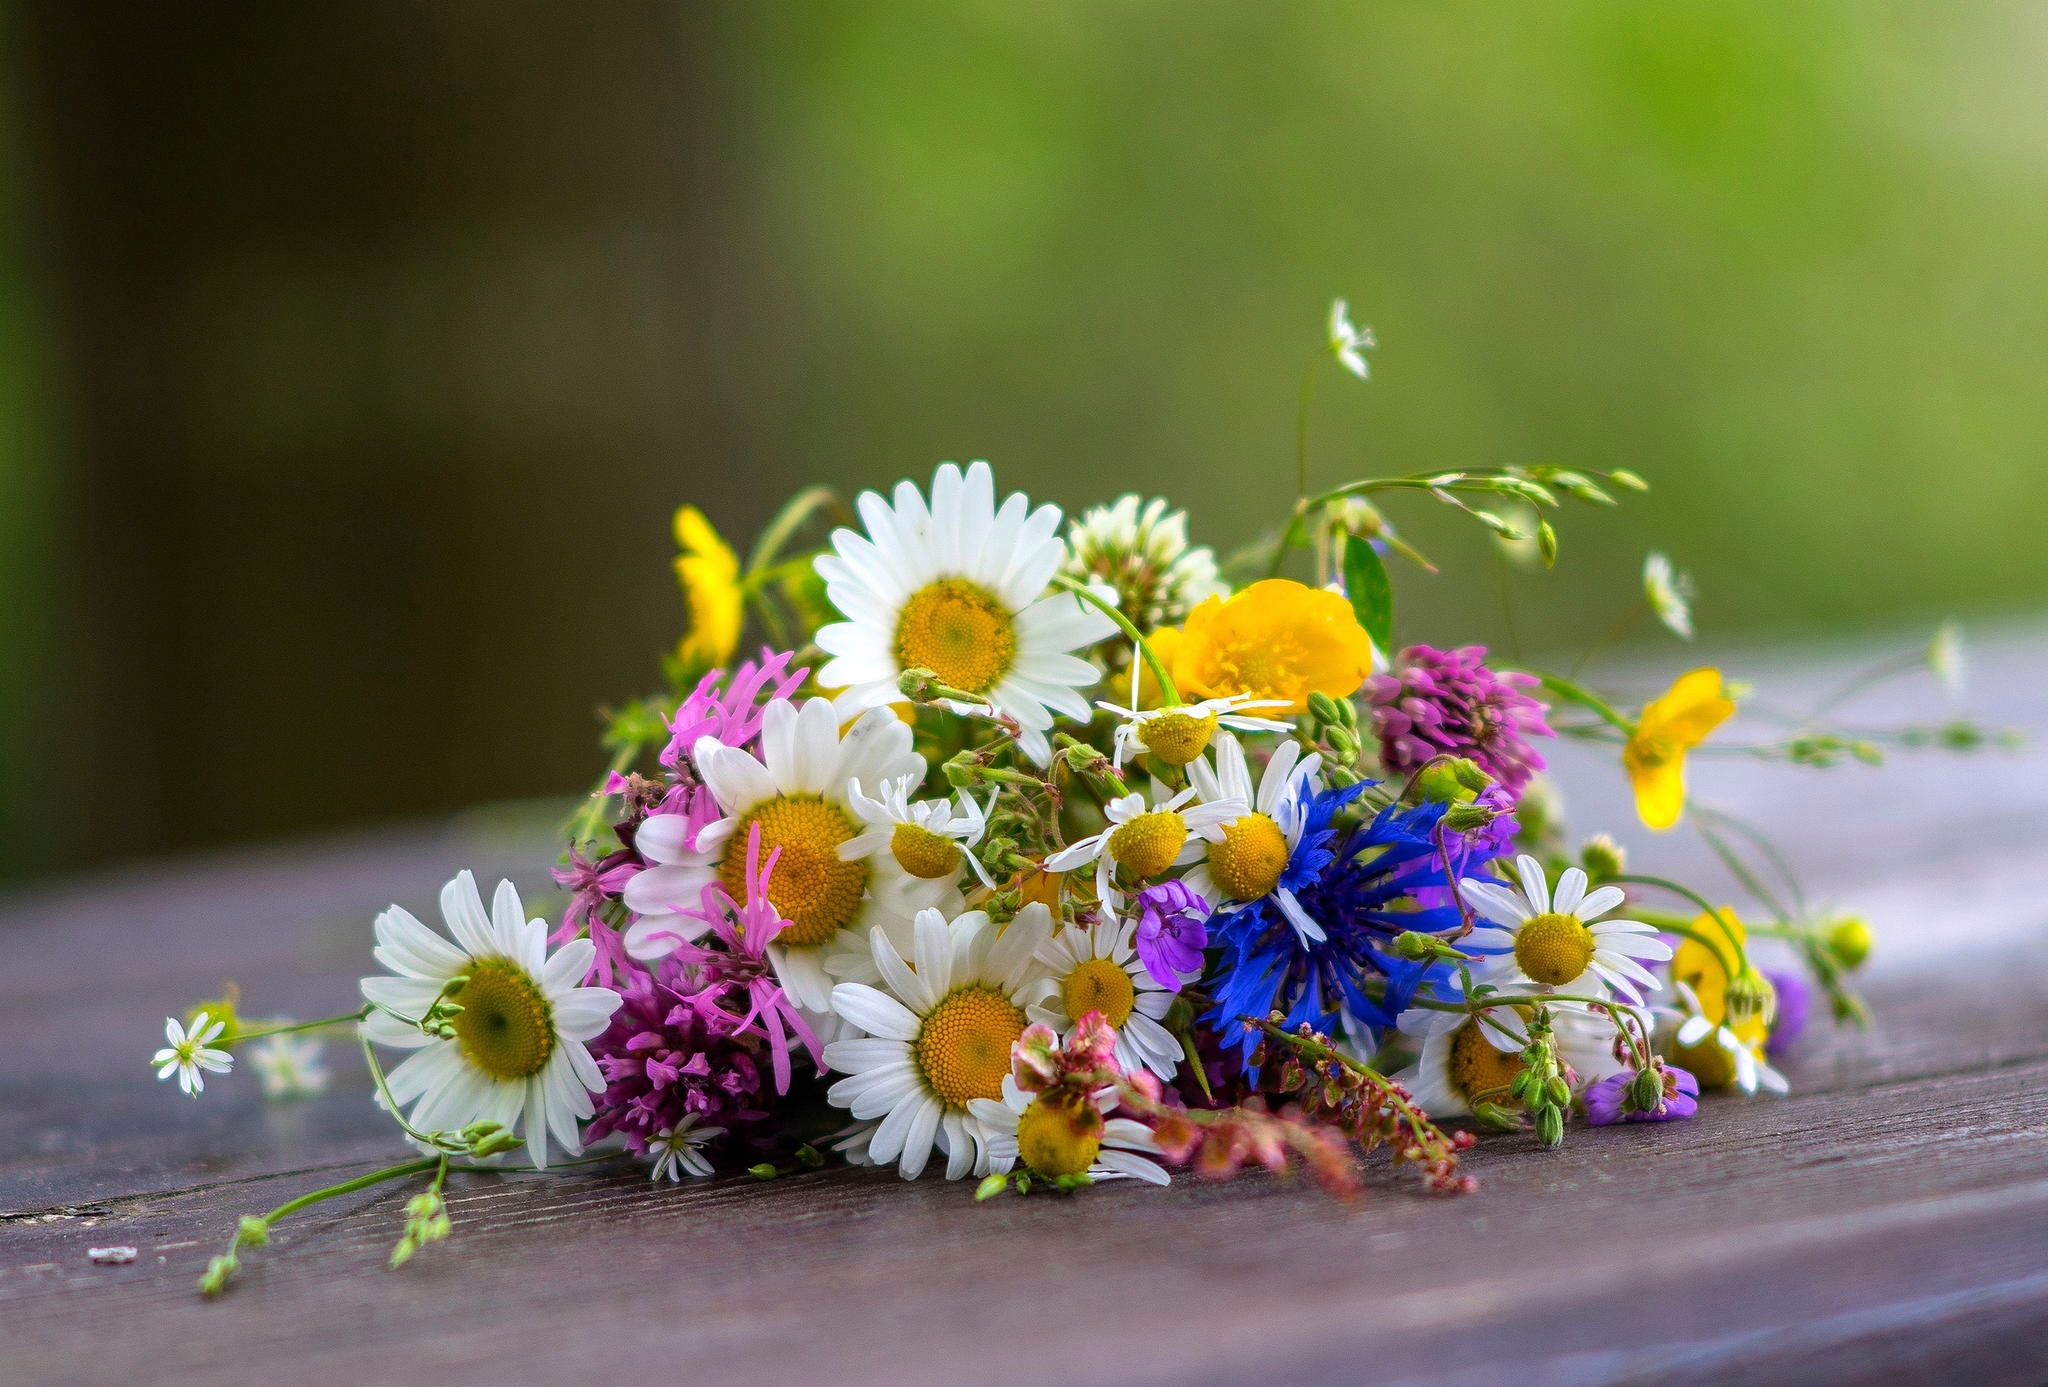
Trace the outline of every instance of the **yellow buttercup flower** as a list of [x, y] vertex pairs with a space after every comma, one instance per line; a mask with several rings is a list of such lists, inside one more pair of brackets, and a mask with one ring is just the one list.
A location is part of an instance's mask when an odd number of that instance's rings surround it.
[[1768, 980], [1747, 966], [1733, 984], [1727, 970], [1738, 958], [1747, 933], [1735, 911], [1724, 907], [1717, 913], [1702, 913], [1691, 924], [1692, 935], [1680, 941], [1669, 968], [1684, 1019], [1672, 1038], [1671, 1058], [1708, 1090], [1733, 1086], [1750, 1093], [1761, 1087], [1784, 1092], [1785, 1082], [1764, 1056], [1775, 1008], [1775, 995]]
[[1683, 674], [1665, 695], [1647, 704], [1623, 751], [1623, 761], [1632, 782], [1639, 817], [1646, 826], [1660, 832], [1678, 823], [1685, 803], [1685, 756], [1735, 711], [1735, 704], [1725, 694], [1721, 673], [1710, 666]]
[[744, 621], [744, 601], [739, 584], [740, 560], [697, 507], [685, 505], [676, 511], [673, 530], [681, 553], [675, 560], [675, 570], [689, 608], [690, 629], [678, 645], [678, 658], [695, 670], [725, 665], [736, 651]]
[[1344, 699], [1357, 691], [1371, 670], [1372, 644], [1343, 595], [1281, 578], [1256, 582], [1228, 599], [1211, 596], [1189, 613], [1171, 670], [1183, 696], [1201, 698], [1245, 694], [1286, 703], [1288, 712], [1301, 713], [1313, 691]]

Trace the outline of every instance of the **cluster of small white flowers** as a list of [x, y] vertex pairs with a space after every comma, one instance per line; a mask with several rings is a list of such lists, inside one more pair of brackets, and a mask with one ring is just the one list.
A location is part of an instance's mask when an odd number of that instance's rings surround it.
[[1118, 593], [1118, 607], [1145, 631], [1179, 623], [1192, 608], [1207, 597], [1227, 593], [1211, 549], [1188, 544], [1185, 511], [1169, 512], [1166, 500], [1127, 494], [1110, 505], [1091, 508], [1069, 527], [1068, 558], [1063, 570], [1071, 578], [1104, 582]]

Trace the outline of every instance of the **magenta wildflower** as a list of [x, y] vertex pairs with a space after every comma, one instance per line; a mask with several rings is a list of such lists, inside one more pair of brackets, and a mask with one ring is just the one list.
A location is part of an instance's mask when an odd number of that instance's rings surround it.
[[1202, 973], [1208, 937], [1206, 922], [1211, 910], [1208, 901], [1177, 879], [1146, 886], [1139, 894], [1135, 946], [1140, 960], [1154, 981], [1168, 992], [1176, 992]]
[[660, 1133], [673, 1131], [693, 1116], [703, 1125], [723, 1127], [728, 1134], [759, 1139], [769, 1136], [772, 1103], [760, 1062], [769, 1042], [698, 992], [697, 969], [673, 954], [646, 966], [628, 961], [621, 1006], [608, 1030], [589, 1047], [607, 1086], [597, 1100], [587, 1139], [619, 1134], [633, 1155], [645, 1157]]
[[788, 669], [792, 654], [763, 649], [760, 661], [745, 661], [726, 677], [720, 670], [706, 674], [689, 696], [683, 700], [670, 724], [671, 740], [658, 759], [673, 771], [685, 762], [689, 750], [700, 737], [711, 736], [729, 747], [745, 747], [758, 736], [767, 701], [790, 698], [808, 675], [808, 668]]
[[567, 864], [550, 870], [554, 880], [571, 891], [570, 900], [561, 924], [548, 941], [557, 947], [587, 931], [596, 949], [585, 983], [591, 985], [606, 985], [625, 976], [626, 957], [621, 936], [603, 920], [603, 906], [620, 900], [625, 883], [645, 867], [641, 859], [630, 848], [620, 848], [592, 861], [576, 848], [570, 847]]
[[1519, 672], [1497, 672], [1484, 665], [1485, 647], [1473, 645], [1447, 651], [1419, 644], [1403, 649], [1392, 673], [1374, 675], [1363, 685], [1375, 732], [1380, 739], [1383, 763], [1389, 772], [1405, 775], [1441, 755], [1468, 757], [1517, 795], [1533, 773], [1546, 767], [1545, 759], [1530, 746], [1528, 738], [1555, 735], [1544, 720], [1545, 707], [1523, 691], [1539, 683], [1535, 676]]
[[768, 1040], [777, 1094], [787, 1093], [791, 1076], [790, 1048], [792, 1036], [810, 1052], [815, 1065], [823, 1069], [822, 1046], [814, 1031], [777, 981], [766, 952], [767, 945], [789, 922], [769, 903], [768, 883], [782, 849], [774, 850], [763, 865], [760, 855], [760, 824], [749, 827], [745, 903], [736, 900], [716, 880], [703, 887], [703, 917], [710, 921], [710, 935], [721, 947], [709, 947], [702, 943], [681, 945], [676, 955], [700, 966], [704, 987], [696, 996], [710, 999], [729, 1014], [745, 1007], [738, 1019], [739, 1030], [755, 1030]]

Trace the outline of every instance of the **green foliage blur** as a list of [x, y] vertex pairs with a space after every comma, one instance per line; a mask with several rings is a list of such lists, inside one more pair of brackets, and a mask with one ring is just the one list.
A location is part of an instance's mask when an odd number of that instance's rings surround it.
[[201, 32], [140, 5], [118, 26], [54, 4], [22, 6], [0, 79], [0, 241], [0, 876], [53, 870], [68, 786], [101, 785], [102, 840], [158, 851], [582, 788], [598, 764], [596, 707], [648, 689], [684, 618], [669, 569], [671, 510], [693, 501], [740, 544], [799, 485], [880, 486], [948, 459], [989, 458], [1001, 483], [1075, 509], [1135, 489], [1189, 508], [1195, 538], [1225, 553], [1283, 519], [1294, 498], [1299, 395], [1335, 296], [1379, 337], [1368, 384], [1322, 363], [1308, 413], [1311, 485], [1371, 474], [1539, 463], [1636, 470], [1654, 489], [1611, 513], [1568, 507], [1555, 570], [1510, 565], [1476, 527], [1423, 499], [1390, 501], [1388, 516], [1445, 571], [1391, 564], [1399, 638], [1576, 652], [1642, 608], [1637, 576], [1651, 548], [1694, 576], [1702, 635], [1809, 634], [2041, 607], [2048, 593], [2048, 23], [2024, 1], [1658, 4], [892, 2], [722, 5], [502, 14], [444, 3], [253, 13]]

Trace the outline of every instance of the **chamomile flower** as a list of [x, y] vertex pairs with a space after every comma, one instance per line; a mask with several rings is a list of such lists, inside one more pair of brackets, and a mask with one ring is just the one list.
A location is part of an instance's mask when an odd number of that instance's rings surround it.
[[[592, 1095], [606, 1086], [586, 1044], [604, 1032], [622, 999], [611, 989], [581, 986], [596, 952], [588, 938], [573, 940], [548, 956], [546, 920], [526, 920], [518, 893], [509, 881], [500, 881], [488, 916], [471, 873], [464, 870], [442, 888], [439, 906], [453, 943], [395, 904], [377, 917], [375, 957], [392, 975], [363, 978], [360, 992], [375, 1008], [361, 1025], [365, 1037], [379, 1044], [418, 1051], [391, 1070], [386, 1083], [392, 1099], [418, 1131], [457, 1131], [480, 1120], [521, 1127], [533, 1165], [547, 1166], [551, 1140], [571, 1155], [581, 1150], [578, 1122], [593, 1113]], [[427, 1034], [414, 1025], [444, 993], [461, 1005], [447, 1039]]]
[[1106, 827], [1046, 857], [1045, 868], [1052, 872], [1067, 872], [1095, 862], [1097, 897], [1107, 905], [1113, 898], [1115, 868], [1121, 866], [1140, 881], [1155, 879], [1172, 866], [1189, 862], [1200, 856], [1204, 837], [1222, 838], [1221, 824], [1249, 809], [1247, 801], [1227, 798], [1195, 803], [1197, 791], [1192, 785], [1165, 799], [1159, 798], [1165, 791], [1154, 781], [1154, 802], [1148, 806], [1144, 792], [1134, 792], [1115, 798], [1105, 806]]
[[1140, 748], [1152, 759], [1176, 767], [1188, 765], [1207, 750], [1220, 727], [1247, 733], [1290, 731], [1292, 723], [1253, 715], [1254, 710], [1283, 709], [1289, 706], [1284, 700], [1262, 699], [1242, 693], [1173, 706], [1147, 707], [1142, 696], [1140, 672], [1145, 663], [1141, 656], [1133, 656], [1129, 706], [1099, 700], [1095, 707], [1118, 718], [1113, 738], [1113, 763], [1119, 770]]
[[[1438, 1119], [1472, 1113], [1481, 1102], [1512, 1110], [1519, 1105], [1506, 1092], [1522, 1065], [1519, 1049], [1528, 1042], [1522, 1018], [1511, 1008], [1489, 1010], [1487, 1021], [1459, 1013], [1417, 1009], [1403, 1014], [1398, 1024], [1403, 1033], [1422, 1038], [1417, 1063], [1393, 1076], [1425, 1112]], [[1612, 1024], [1588, 1013], [1552, 1007], [1553, 1039], [1559, 1059], [1575, 1071], [1582, 1083], [1592, 1083], [1623, 1070], [1612, 1050]]]
[[1068, 924], [1036, 952], [1055, 986], [1045, 999], [1027, 1008], [1030, 1021], [1050, 1026], [1065, 1037], [1088, 1012], [1097, 1012], [1116, 1031], [1116, 1061], [1126, 1073], [1143, 1067], [1169, 1081], [1175, 1074], [1182, 1052], [1180, 1043], [1161, 1023], [1173, 1004], [1174, 994], [1155, 980], [1137, 955], [1135, 944], [1136, 923], [1107, 919], [1087, 928]]
[[655, 1133], [648, 1140], [648, 1153], [651, 1159], [650, 1179], [657, 1182], [665, 1178], [678, 1184], [684, 1171], [697, 1178], [708, 1178], [716, 1172], [700, 1148], [727, 1130], [719, 1126], [697, 1126], [699, 1114], [689, 1113], [674, 1124]]
[[1085, 1174], [1092, 1180], [1132, 1178], [1159, 1185], [1171, 1183], [1167, 1170], [1146, 1155], [1160, 1150], [1150, 1129], [1134, 1119], [1105, 1117], [1117, 1102], [1115, 1089], [1106, 1089], [1086, 1105], [1078, 1096], [1062, 1102], [1023, 1093], [1013, 1076], [1003, 1077], [1001, 1099], [975, 1099], [969, 1109], [986, 1134], [988, 1162], [993, 1171], [1008, 1172], [1020, 1161], [1033, 1173], [1049, 1180]]
[[226, 1021], [213, 1019], [202, 1010], [194, 1018], [189, 1032], [176, 1017], [167, 1018], [165, 1025], [166, 1046], [158, 1050], [151, 1058], [161, 1082], [176, 1076], [181, 1091], [196, 1098], [204, 1087], [203, 1072], [226, 1074], [232, 1070], [233, 1056], [227, 1051], [210, 1047], [226, 1030]]
[[1761, 1014], [1733, 1023], [1724, 1016], [1711, 1016], [1697, 993], [1684, 981], [1674, 981], [1681, 1020], [1673, 1035], [1675, 1057], [1707, 1087], [1726, 1087], [1731, 1083], [1749, 1095], [1761, 1088], [1781, 1095], [1789, 1091], [1787, 1079], [1764, 1059], [1764, 1052], [1768, 1031], [1767, 1019]]
[[[650, 815], [635, 833], [635, 848], [654, 865], [626, 883], [625, 903], [640, 915], [626, 933], [627, 950], [642, 960], [661, 956], [702, 933], [710, 923], [701, 913], [702, 889], [718, 880], [735, 899], [744, 895], [751, 829], [759, 827], [762, 856], [780, 852], [768, 889], [770, 902], [788, 922], [767, 948], [769, 959], [790, 998], [813, 1011], [827, 1010], [845, 930], [860, 944], [869, 928], [881, 924], [907, 940], [909, 919], [921, 905], [949, 904], [958, 897], [951, 877], [924, 882], [905, 873], [888, 853], [846, 859], [841, 847], [861, 836], [861, 820], [849, 798], [849, 785], [921, 780], [927, 767], [912, 748], [912, 731], [887, 709], [870, 709], [841, 734], [838, 714], [829, 699], [813, 698], [799, 707], [785, 699], [770, 700], [761, 717], [760, 758], [707, 737], [695, 742], [690, 757], [722, 816], [690, 836], [687, 815]], [[850, 957], [866, 958], [864, 945]]]
[[323, 1046], [320, 1040], [308, 1035], [279, 1033], [263, 1038], [252, 1049], [249, 1058], [251, 1066], [258, 1073], [264, 1097], [277, 1100], [318, 1094], [327, 1088], [329, 1074], [322, 1060]]
[[1278, 744], [1255, 786], [1242, 745], [1233, 736], [1219, 736], [1213, 770], [1204, 758], [1191, 762], [1186, 770], [1202, 804], [1228, 807], [1229, 813], [1201, 845], [1201, 855], [1184, 877], [1189, 887], [1222, 911], [1270, 898], [1305, 941], [1322, 940], [1325, 931], [1302, 910], [1286, 877], [1303, 843], [1308, 804], [1319, 788], [1320, 754], [1303, 755], [1301, 745], [1290, 738]]
[[1465, 901], [1493, 924], [1476, 930], [1468, 937], [1474, 949], [1507, 949], [1486, 974], [1486, 980], [1510, 986], [1529, 984], [1566, 991], [1610, 988], [1633, 1003], [1642, 1001], [1640, 989], [1662, 986], [1641, 961], [1666, 961], [1673, 953], [1650, 926], [1633, 920], [1599, 918], [1625, 901], [1625, 892], [1609, 884], [1588, 892], [1586, 872], [1574, 866], [1562, 872], [1553, 895], [1540, 862], [1524, 853], [1515, 860], [1522, 889], [1519, 893], [1502, 883], [1466, 877], [1458, 884]]
[[1117, 593], [1117, 607], [1143, 631], [1179, 623], [1193, 606], [1212, 595], [1227, 594], [1211, 549], [1188, 544], [1185, 511], [1169, 512], [1164, 498], [1144, 499], [1129, 493], [1111, 505], [1093, 507], [1071, 524], [1068, 535], [1068, 556], [1061, 571], [1078, 580], [1105, 583]]
[[998, 930], [983, 912], [966, 912], [949, 921], [936, 909], [921, 910], [915, 921], [912, 960], [907, 963], [883, 929], [870, 932], [873, 958], [882, 986], [843, 982], [832, 990], [832, 1008], [865, 1036], [834, 1041], [824, 1049], [827, 1067], [846, 1075], [828, 1089], [827, 1099], [861, 1121], [881, 1119], [866, 1143], [864, 1157], [877, 1164], [895, 1163], [904, 1179], [917, 1178], [937, 1144], [947, 1157], [946, 1179], [960, 1179], [986, 1160], [987, 1131], [969, 1107], [976, 1098], [1000, 1098], [1013, 1047], [1028, 1023], [1026, 1007], [1039, 1000], [1047, 986], [1045, 968], [1034, 955], [1050, 934], [1050, 912], [1034, 903]]
[[907, 701], [898, 680], [906, 669], [930, 668], [945, 685], [970, 693], [1019, 724], [1023, 750], [1041, 766], [1051, 757], [1047, 732], [1056, 713], [1086, 722], [1090, 708], [1079, 692], [1099, 679], [1098, 667], [1072, 654], [1110, 636], [1117, 628], [1108, 617], [1071, 594], [1047, 589], [1066, 556], [1057, 506], [1032, 509], [1023, 493], [1012, 493], [997, 508], [990, 467], [977, 461], [964, 472], [951, 462], [937, 468], [929, 503], [912, 482], [899, 483], [890, 502], [870, 491], [857, 502], [867, 534], [841, 528], [831, 537], [835, 552], [815, 560], [833, 606], [848, 619], [819, 629], [815, 642], [834, 658], [817, 673], [820, 685], [843, 689], [839, 704], [849, 711]]
[[991, 890], [995, 886], [983, 864], [968, 849], [980, 840], [986, 829], [986, 809], [961, 792], [950, 802], [944, 799], [913, 801], [910, 796], [922, 777], [902, 776], [880, 782], [876, 799], [863, 793], [858, 779], [848, 784], [848, 802], [859, 819], [871, 827], [839, 846], [840, 858], [851, 861], [887, 850], [904, 872], [923, 881], [956, 877], [963, 860]]

